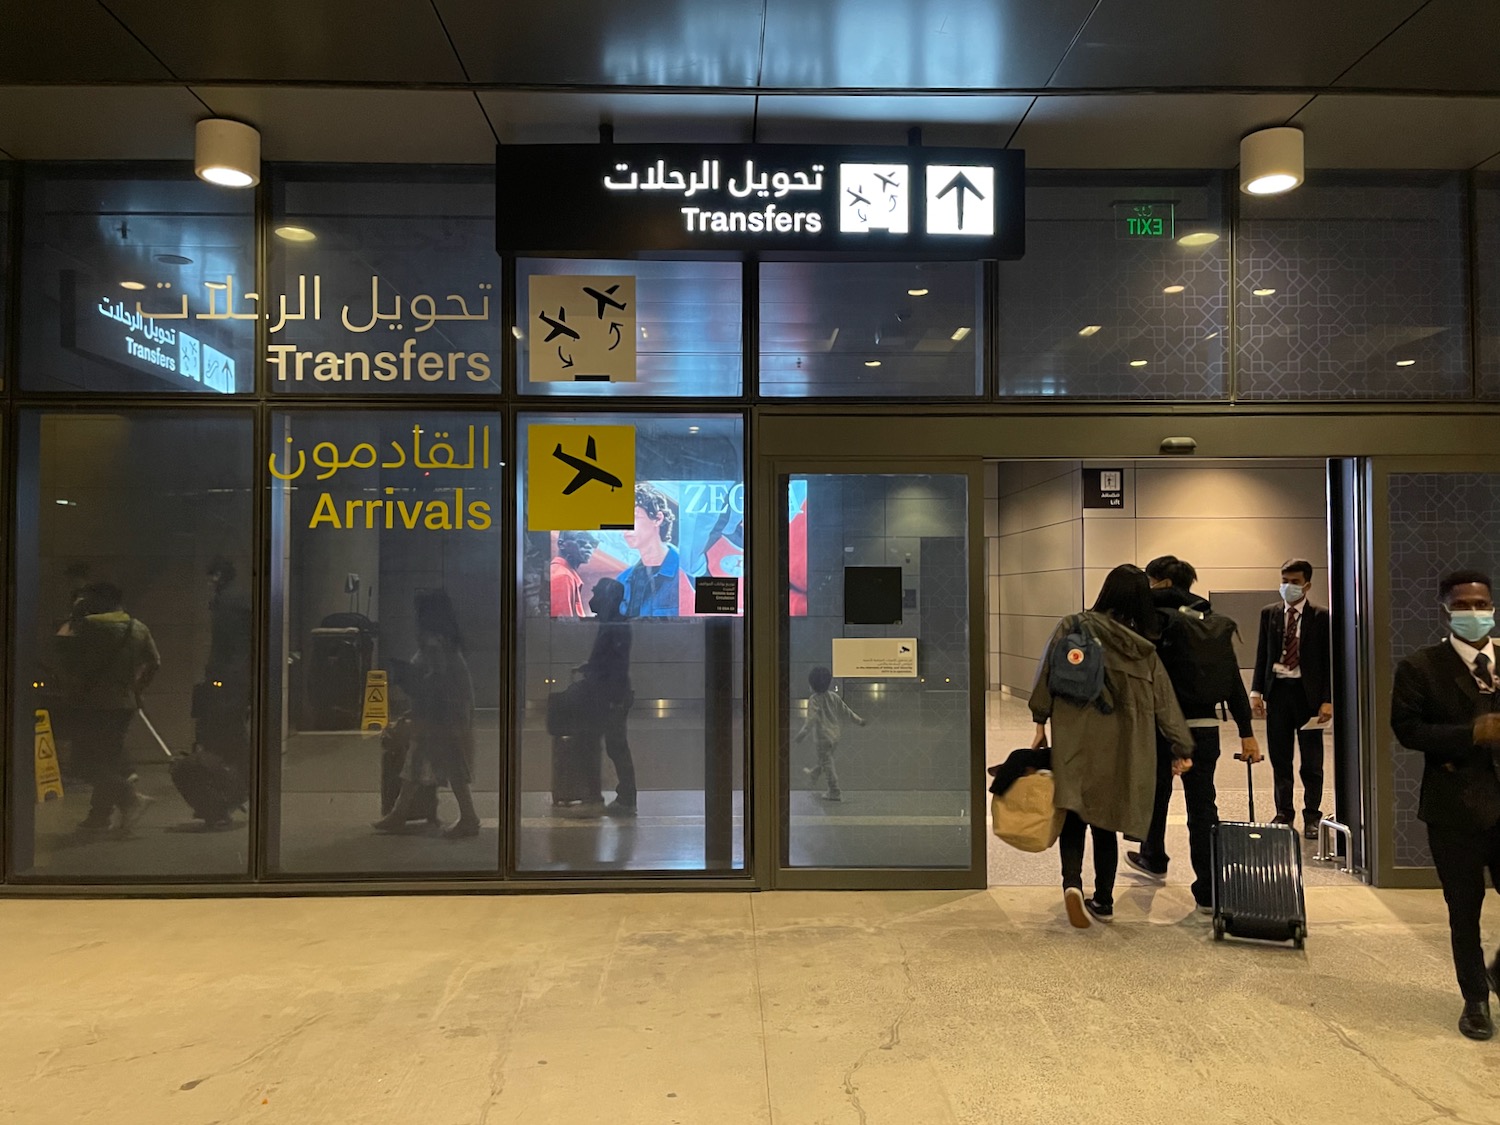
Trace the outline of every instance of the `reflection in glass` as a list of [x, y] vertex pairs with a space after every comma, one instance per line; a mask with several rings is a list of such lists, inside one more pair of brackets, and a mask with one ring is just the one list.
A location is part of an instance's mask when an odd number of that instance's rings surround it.
[[295, 166], [276, 172], [270, 237], [268, 378], [272, 392], [326, 394], [496, 393], [501, 384], [499, 259], [494, 252], [494, 189], [492, 168], [323, 168]]
[[[516, 336], [518, 387], [526, 394], [603, 397], [640, 396], [734, 396], [742, 386], [741, 265], [731, 262], [691, 261], [521, 259], [517, 261]], [[530, 279], [535, 275], [635, 276], [637, 284], [636, 341], [637, 377], [634, 382], [552, 382], [531, 380], [529, 351], [534, 332], [553, 332], [541, 315], [546, 310], [530, 308]]]
[[[533, 433], [534, 427], [576, 424], [578, 441], [555, 443], [565, 449], [584, 448], [591, 428], [634, 426], [636, 464], [630, 518], [616, 526], [586, 530], [546, 527], [542, 497], [534, 496], [529, 468], [522, 475], [518, 691], [519, 819], [518, 871], [529, 872], [620, 870], [730, 870], [743, 868], [743, 597], [745, 514], [742, 423], [738, 417], [609, 415], [588, 419], [533, 415], [520, 419], [521, 466], [548, 455], [557, 433]], [[727, 597], [717, 613], [698, 601], [716, 583]], [[581, 487], [605, 497], [608, 484], [591, 480]]]
[[1298, 190], [1279, 197], [1243, 197], [1235, 247], [1238, 282], [1236, 320], [1239, 396], [1257, 399], [1449, 399], [1470, 396], [1465, 183], [1460, 173], [1365, 173], [1317, 171]]
[[1223, 179], [1218, 173], [1149, 175], [1032, 172], [1027, 188], [1027, 245], [1024, 259], [997, 264], [999, 326], [996, 344], [1001, 396], [1121, 399], [1207, 399], [1227, 395], [1228, 238], [1223, 208]]
[[[247, 659], [252, 643], [248, 577], [254, 550], [251, 516], [252, 420], [247, 414], [136, 411], [125, 413], [23, 413], [20, 422], [17, 549], [17, 607], [12, 862], [16, 872], [47, 878], [241, 876], [248, 871], [248, 700], [253, 689]], [[39, 804], [37, 782], [48, 777], [44, 727], [33, 717], [44, 718], [56, 748], [62, 794]]]
[[271, 511], [274, 556], [270, 656], [271, 866], [287, 873], [493, 872], [498, 866], [500, 726], [500, 513], [503, 470], [499, 418], [488, 412], [284, 412], [273, 417]]
[[36, 166], [26, 168], [23, 223], [21, 336], [23, 387], [35, 391], [235, 393], [252, 390], [255, 326], [262, 309], [255, 279], [254, 194], [204, 184], [187, 168], [148, 178], [134, 165], [125, 179], [93, 166]]
[[[784, 630], [783, 694], [788, 703], [783, 739], [784, 864], [796, 867], [967, 868], [971, 856], [967, 476], [915, 475], [798, 475], [789, 479], [786, 554], [789, 588]], [[915, 675], [875, 673], [842, 646], [861, 639], [890, 641], [896, 659], [915, 639]]]
[[981, 271], [976, 263], [798, 263], [763, 263], [760, 280], [760, 376], [762, 393], [769, 396], [973, 397], [982, 391]]

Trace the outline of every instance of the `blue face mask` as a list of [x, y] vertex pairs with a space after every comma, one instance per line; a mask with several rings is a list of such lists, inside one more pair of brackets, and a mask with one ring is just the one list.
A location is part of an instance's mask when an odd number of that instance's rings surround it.
[[1293, 583], [1283, 583], [1280, 587], [1280, 592], [1283, 599], [1286, 604], [1291, 605], [1300, 600], [1304, 595], [1305, 588], [1302, 585]]
[[1463, 640], [1473, 643], [1481, 642], [1490, 635], [1495, 626], [1495, 614], [1493, 610], [1455, 610], [1449, 612], [1449, 622], [1452, 632]]

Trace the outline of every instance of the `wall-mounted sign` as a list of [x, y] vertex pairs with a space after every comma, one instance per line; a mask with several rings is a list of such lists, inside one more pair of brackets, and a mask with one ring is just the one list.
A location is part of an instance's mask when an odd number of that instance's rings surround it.
[[1083, 486], [1083, 509], [1124, 509], [1125, 503], [1124, 469], [1113, 469], [1084, 468], [1082, 472]]
[[837, 638], [832, 641], [832, 672], [835, 677], [878, 678], [917, 678], [917, 640], [913, 638]]
[[533, 274], [529, 280], [529, 378], [534, 382], [576, 381], [634, 382], [636, 378], [636, 280], [634, 276], [574, 276]]
[[527, 528], [531, 531], [563, 531], [632, 530], [635, 524], [636, 460], [636, 432], [633, 426], [535, 424], [528, 427]]
[[1024, 153], [1018, 150], [798, 145], [540, 145], [500, 146], [497, 152], [497, 249], [502, 253], [568, 256], [627, 257], [654, 251], [733, 255], [755, 253], [786, 257], [834, 255], [888, 259], [965, 260], [1020, 258], [1024, 249]]
[[705, 575], [695, 580], [695, 613], [701, 615], [733, 615], [740, 612], [739, 591], [740, 582], [738, 577]]
[[1116, 238], [1120, 240], [1170, 240], [1175, 238], [1175, 205], [1169, 202], [1127, 202], [1114, 203]]

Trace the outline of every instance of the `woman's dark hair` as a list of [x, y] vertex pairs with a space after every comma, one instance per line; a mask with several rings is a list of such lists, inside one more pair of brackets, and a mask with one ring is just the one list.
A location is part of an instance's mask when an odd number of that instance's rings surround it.
[[464, 647], [463, 639], [450, 598], [444, 590], [420, 591], [415, 598], [415, 614], [418, 634], [439, 637], [461, 651]]
[[830, 688], [832, 681], [832, 673], [826, 666], [819, 666], [809, 670], [808, 679], [810, 688], [817, 693], [826, 692]]
[[1138, 632], [1145, 633], [1150, 629], [1156, 615], [1146, 572], [1132, 564], [1121, 564], [1108, 573], [1091, 610], [1097, 613], [1105, 613]]

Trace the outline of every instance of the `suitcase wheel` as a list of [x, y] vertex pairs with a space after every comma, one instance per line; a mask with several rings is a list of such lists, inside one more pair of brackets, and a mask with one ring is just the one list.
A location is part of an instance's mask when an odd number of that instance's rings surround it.
[[1225, 939], [1226, 931], [1224, 920], [1220, 917], [1213, 918], [1213, 935], [1215, 941], [1222, 941]]
[[1292, 939], [1294, 947], [1300, 950], [1305, 948], [1306, 930], [1305, 926], [1298, 924], [1293, 928]]

